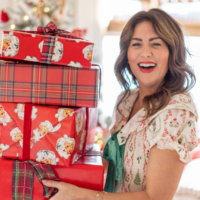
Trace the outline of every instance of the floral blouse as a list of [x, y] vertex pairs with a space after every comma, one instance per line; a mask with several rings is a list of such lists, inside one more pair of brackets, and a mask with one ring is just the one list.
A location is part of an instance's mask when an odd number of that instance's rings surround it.
[[197, 113], [193, 102], [189, 94], [179, 94], [172, 96], [170, 102], [166, 107], [144, 121], [140, 122], [145, 114], [145, 109], [143, 108], [140, 110], [128, 121], [129, 116], [135, 101], [139, 93], [139, 89], [131, 90], [131, 95], [118, 106], [124, 117], [119, 113], [116, 106], [114, 110], [114, 121], [113, 126], [111, 129], [111, 135], [117, 131], [120, 130], [117, 136], [119, 145], [125, 144], [124, 159], [124, 165], [122, 183], [117, 182], [115, 192], [128, 192], [145, 190], [146, 186], [146, 171], [150, 149], [153, 145], [157, 144], [157, 148], [162, 149], [167, 149], [176, 150], [179, 155], [180, 160], [185, 163], [190, 162], [191, 158], [190, 159], [189, 151], [193, 150], [198, 144], [196, 133], [195, 123], [197, 120]]

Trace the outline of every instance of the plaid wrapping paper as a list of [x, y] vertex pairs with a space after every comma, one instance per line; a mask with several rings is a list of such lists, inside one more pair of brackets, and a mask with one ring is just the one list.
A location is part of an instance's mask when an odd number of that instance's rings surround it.
[[85, 107], [97, 107], [99, 97], [100, 83], [100, 68], [96, 67], [90, 69], [86, 69], [70, 67], [51, 66], [43, 65], [27, 64], [23, 64], [8, 62], [0, 61], [0, 102], [14, 102], [27, 103], [51, 105], [68, 106]]
[[[51, 62], [55, 45], [56, 37], [46, 36], [45, 36], [43, 41], [44, 41], [41, 57], [41, 58], [40, 62], [42, 63], [51, 64]], [[54, 23], [50, 21], [47, 25], [46, 27], [38, 27], [37, 32], [37, 33], [44, 34], [48, 34], [46, 35], [52, 34], [56, 36], [64, 35], [68, 35], [69, 38], [74, 38], [70, 36], [69, 37], [69, 33], [63, 30], [57, 29], [57, 27]], [[60, 53], [62, 53], [61, 51]]]
[[55, 45], [55, 41], [56, 39], [55, 37], [45, 36], [43, 41], [44, 41], [43, 47], [41, 55], [41, 59], [40, 62], [42, 63], [51, 64], [51, 62], [52, 58]]
[[[13, 200], [32, 200], [33, 185], [34, 171], [41, 182], [44, 178], [45, 179], [60, 181], [55, 176], [50, 166], [49, 165], [45, 165], [33, 162], [34, 161], [24, 161], [26, 162], [18, 161], [14, 161], [13, 164], [13, 179], [12, 192]], [[48, 198], [56, 194], [58, 190], [55, 188], [50, 188], [46, 186], [43, 185], [44, 191], [44, 196]]]

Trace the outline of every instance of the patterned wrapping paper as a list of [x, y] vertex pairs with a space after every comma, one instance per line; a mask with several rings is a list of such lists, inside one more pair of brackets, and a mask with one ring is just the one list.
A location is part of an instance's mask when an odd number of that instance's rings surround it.
[[70, 33], [63, 30], [57, 29], [56, 25], [51, 22], [45, 27], [38, 27], [38, 31], [3, 31], [3, 44], [1, 50], [2, 57], [10, 59], [24, 60], [33, 62], [37, 62], [49, 64], [69, 66], [81, 68], [91, 68], [91, 62], [92, 60], [94, 43], [92, 43], [81, 38], [70, 35]]
[[[83, 155], [85, 143], [87, 125], [86, 124], [86, 108], [75, 108], [53, 107], [34, 105], [29, 105], [13, 103], [4, 103], [0, 102], [0, 157], [23, 160], [30, 160], [46, 164], [54, 165], [69, 166], [75, 162], [79, 158]], [[32, 112], [28, 112], [27, 106], [32, 106], [31, 108]], [[29, 114], [30, 118], [25, 122]], [[30, 128], [30, 130], [26, 128]]]
[[25, 64], [12, 62], [0, 60], [0, 101], [3, 102], [30, 103], [37, 104], [50, 105], [63, 106], [86, 107], [97, 107], [99, 97], [100, 83], [100, 69], [97, 65], [92, 67], [91, 69], [86, 69], [70, 67], [54, 66], [43, 65], [29, 64], [31, 63]]

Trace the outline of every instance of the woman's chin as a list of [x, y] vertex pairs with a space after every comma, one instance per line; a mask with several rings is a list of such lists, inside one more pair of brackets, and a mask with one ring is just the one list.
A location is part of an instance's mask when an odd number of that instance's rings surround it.
[[151, 89], [156, 88], [158, 87], [160, 83], [156, 82], [152, 80], [146, 80], [148, 79], [144, 80], [143, 80], [139, 82], [139, 87], [142, 88], [147, 88]]

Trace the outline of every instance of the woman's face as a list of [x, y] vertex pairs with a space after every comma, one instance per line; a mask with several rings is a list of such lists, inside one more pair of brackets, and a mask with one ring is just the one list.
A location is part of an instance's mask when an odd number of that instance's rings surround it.
[[169, 50], [166, 44], [158, 35], [153, 28], [152, 23], [148, 21], [144, 21], [136, 25], [133, 34], [132, 39], [128, 48], [127, 56], [130, 67], [132, 72], [137, 79], [140, 87], [151, 88], [157, 89], [160, 84], [164, 78], [168, 70], [168, 66]]

